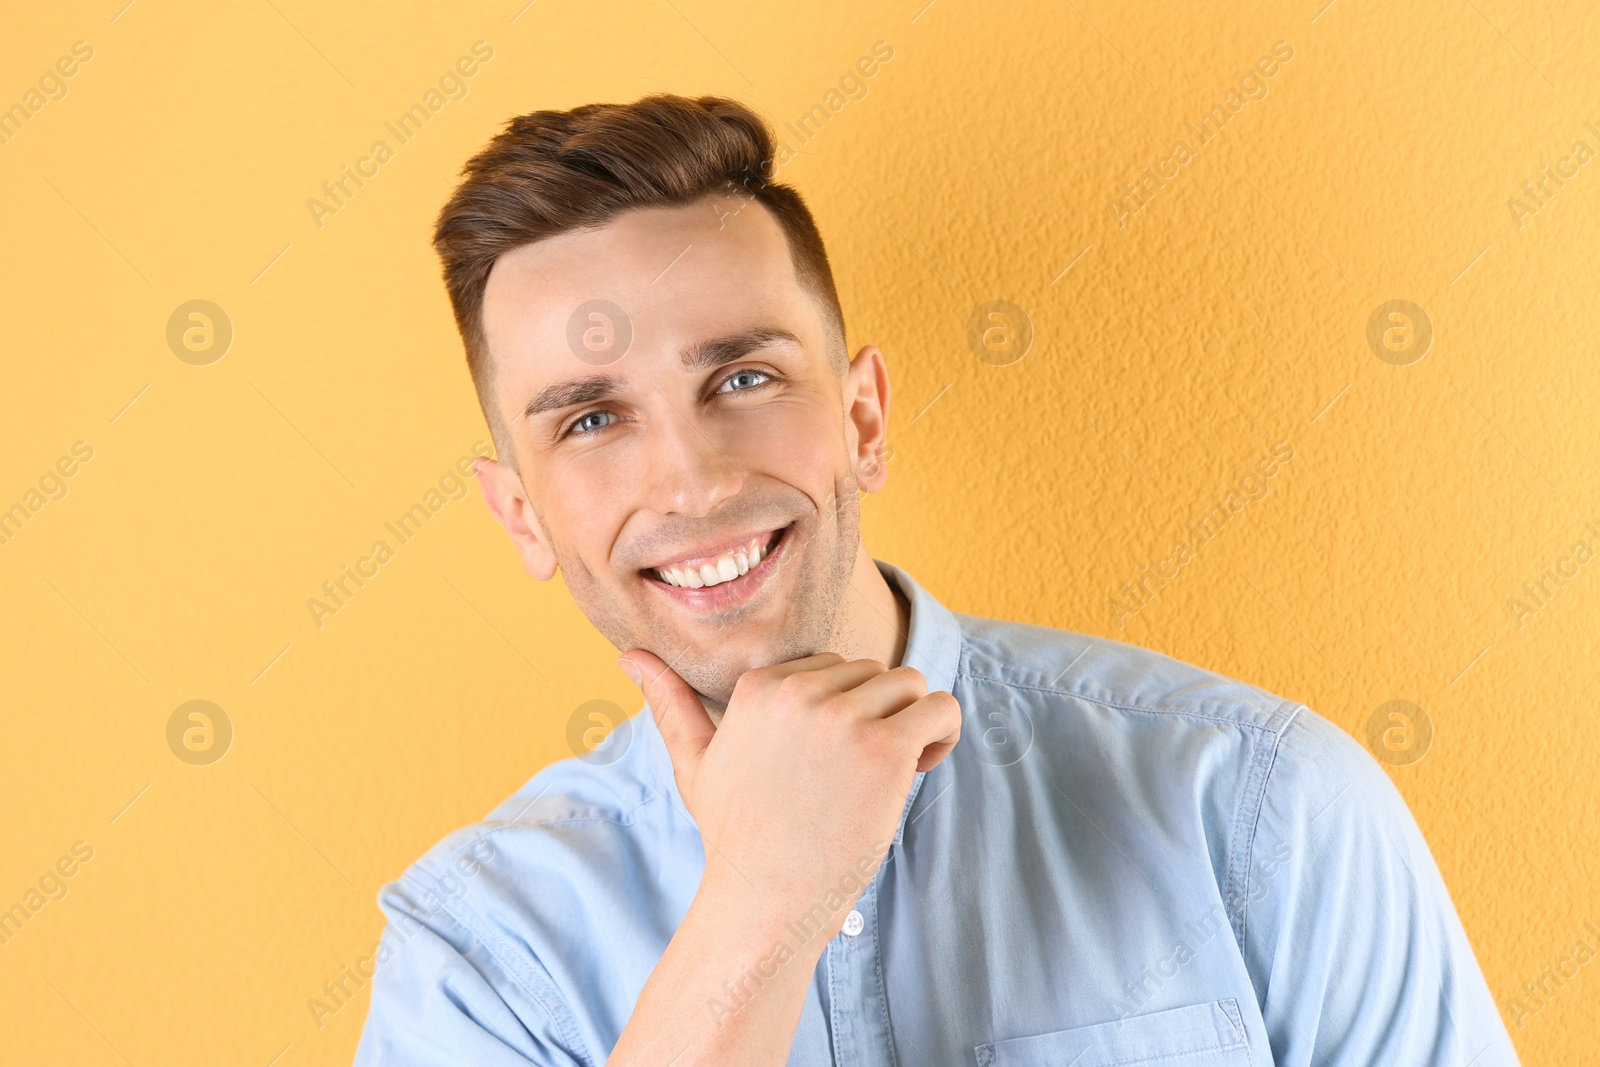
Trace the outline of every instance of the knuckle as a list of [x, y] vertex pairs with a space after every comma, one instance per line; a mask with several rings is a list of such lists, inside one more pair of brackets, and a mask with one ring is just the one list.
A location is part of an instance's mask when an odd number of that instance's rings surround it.
[[785, 676], [778, 681], [776, 691], [783, 700], [794, 702], [805, 702], [814, 693], [817, 685], [814, 673], [801, 671]]
[[920, 670], [911, 666], [902, 666], [894, 669], [897, 676], [916, 690], [924, 694], [928, 693], [928, 688], [926, 678]]
[[762, 687], [764, 680], [760, 669], [743, 672], [735, 682], [730, 700], [747, 700]]

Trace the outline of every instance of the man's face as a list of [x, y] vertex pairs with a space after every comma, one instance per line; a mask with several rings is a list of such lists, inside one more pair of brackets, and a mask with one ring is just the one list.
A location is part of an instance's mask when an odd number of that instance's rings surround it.
[[857, 489], [879, 489], [888, 379], [878, 350], [867, 346], [841, 378], [830, 363], [822, 309], [798, 282], [781, 227], [764, 206], [737, 196], [712, 196], [684, 207], [629, 211], [601, 228], [561, 235], [501, 255], [487, 280], [483, 316], [493, 367], [495, 402], [514, 447], [518, 470], [481, 460], [480, 478], [487, 502], [516, 542], [530, 574], [547, 580], [558, 567], [585, 616], [620, 650], [640, 647], [656, 654], [705, 697], [724, 705], [745, 670], [837, 648], [841, 603], [862, 549]]

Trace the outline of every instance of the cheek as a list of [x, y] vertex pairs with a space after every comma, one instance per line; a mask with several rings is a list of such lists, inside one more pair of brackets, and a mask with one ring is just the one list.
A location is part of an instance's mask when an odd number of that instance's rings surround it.
[[633, 498], [632, 465], [597, 462], [573, 462], [553, 466], [540, 471], [529, 483], [539, 483], [545, 490], [536, 508], [558, 556], [569, 558], [575, 554], [588, 558], [594, 553], [590, 546], [610, 546]]
[[822, 409], [814, 402], [773, 404], [752, 412], [748, 421], [732, 428], [725, 448], [742, 459], [751, 469], [818, 496], [830, 491], [846, 466], [841, 413]]

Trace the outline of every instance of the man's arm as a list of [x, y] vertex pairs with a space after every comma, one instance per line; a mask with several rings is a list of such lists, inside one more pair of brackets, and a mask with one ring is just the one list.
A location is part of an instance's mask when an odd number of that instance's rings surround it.
[[[850, 876], [865, 887], [885, 855], [916, 773], [940, 763], [960, 737], [960, 709], [949, 692], [929, 693], [920, 672], [826, 653], [745, 673], [719, 725], [713, 725], [694, 691], [656, 657], [634, 650], [647, 669], [641, 684], [670, 753], [680, 794], [701, 833], [708, 862], [695, 898], [643, 989], [609, 1059], [607, 1067], [781, 1067], [786, 1063], [816, 964], [855, 898], [833, 911], [816, 935], [798, 946], [786, 928]], [[585, 1006], [566, 1003], [538, 960], [473, 935], [471, 917], [416, 868], [379, 898], [390, 922], [356, 1066], [576, 1067], [597, 1064], [604, 1050], [584, 1047], [573, 1016]], [[712, 1012], [708, 1006], [733, 1001], [739, 1010]]]
[[1236, 889], [1244, 899], [1245, 958], [1262, 1004], [1273, 1053], [1279, 1067], [1464, 1067], [1504, 1067], [1519, 1062], [1434, 860], [1406, 804], [1376, 760], [1334, 724], [1303, 709], [1284, 733], [1264, 789], [1246, 885]]
[[[607, 1067], [715, 1067], [780, 1067], [787, 1061], [815, 965], [861, 890], [835, 912], [808, 947], [790, 945], [784, 922], [807, 912], [847, 875], [866, 885], [885, 853], [915, 775], [941, 762], [960, 737], [960, 707], [949, 692], [929, 692], [920, 671], [826, 653], [750, 671], [741, 676], [719, 725], [714, 726], [695, 692], [657, 656], [634, 649], [628, 655], [670, 754], [679, 791], [703, 838], [708, 865], [694, 903], [642, 992]], [[778, 973], [746, 998], [736, 1014], [714, 1016], [705, 1008], [763, 960]]]
[[[442, 886], [424, 884], [428, 874], [416, 869], [380, 895], [380, 907], [388, 919], [372, 981], [371, 1004], [354, 1067], [572, 1067], [599, 1061], [578, 1036], [572, 1011], [535, 960], [522, 959], [512, 968], [474, 933]], [[644, 989], [613, 1059], [682, 1067], [690, 1063], [786, 1063], [810, 981], [827, 941], [822, 937], [781, 955], [781, 962], [735, 1013], [712, 1014], [706, 1006], [731, 1002], [727, 986], [774, 958], [774, 943], [792, 941], [777, 910], [712, 861], [695, 899]], [[318, 1003], [337, 1010], [337, 1004], [318, 997]]]
[[380, 893], [379, 904], [387, 919], [371, 980], [371, 1003], [354, 1062], [356, 1067], [530, 1067], [581, 1067], [586, 1059], [567, 1008], [537, 961], [523, 961], [514, 976], [501, 956], [472, 930], [449, 893], [426, 872], [416, 867]]

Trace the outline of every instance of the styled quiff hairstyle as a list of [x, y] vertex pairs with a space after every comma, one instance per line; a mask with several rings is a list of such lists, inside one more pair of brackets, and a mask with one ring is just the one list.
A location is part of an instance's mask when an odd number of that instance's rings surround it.
[[482, 309], [487, 280], [497, 257], [515, 248], [570, 231], [601, 226], [627, 210], [685, 205], [713, 193], [748, 195], [772, 212], [785, 234], [798, 281], [818, 301], [827, 333], [830, 361], [838, 374], [847, 364], [842, 310], [821, 236], [799, 192], [774, 180], [774, 136], [766, 121], [739, 101], [722, 97], [657, 94], [626, 104], [591, 104], [564, 111], [539, 111], [517, 117], [463, 168], [461, 182], [438, 215], [433, 239], [476, 392], [501, 460], [516, 469], [514, 448], [493, 399], [494, 370], [484, 331]]

